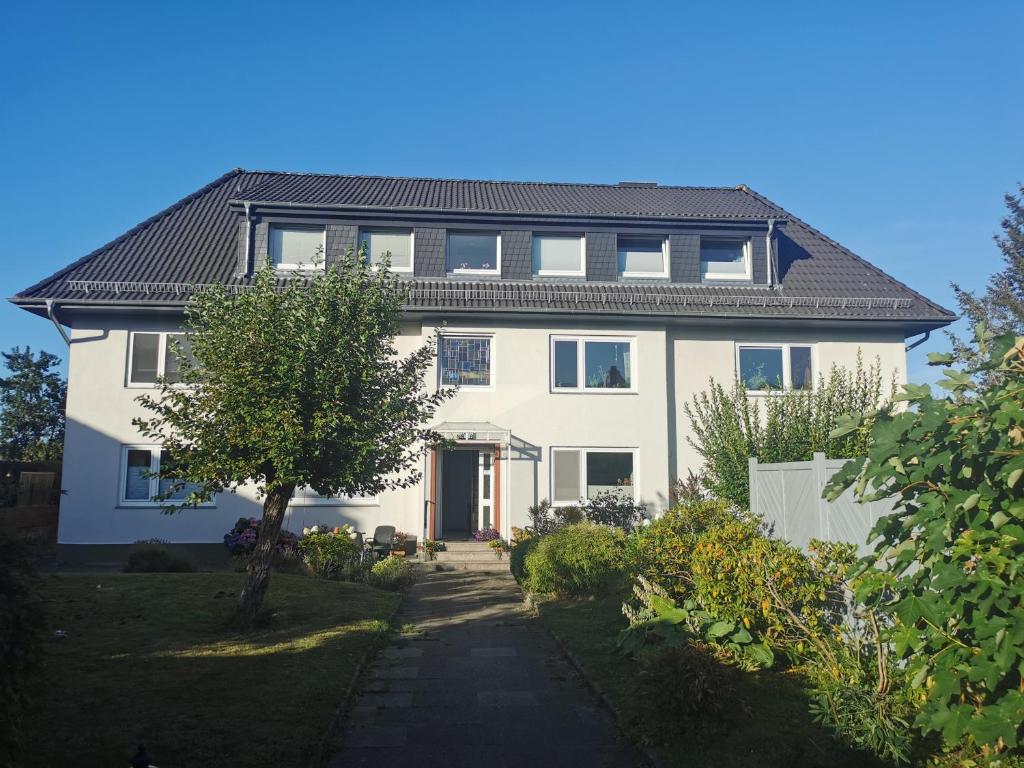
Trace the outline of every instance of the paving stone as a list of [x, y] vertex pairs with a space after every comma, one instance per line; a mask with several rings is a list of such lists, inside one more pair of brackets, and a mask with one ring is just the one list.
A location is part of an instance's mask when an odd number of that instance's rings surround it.
[[494, 690], [490, 691], [482, 691], [477, 694], [477, 698], [481, 706], [494, 707], [510, 707], [537, 706], [538, 702], [535, 694], [530, 691], [515, 691]]
[[380, 679], [395, 680], [416, 679], [420, 673], [419, 667], [409, 666], [396, 667], [380, 666], [375, 666], [369, 670], [370, 677]]
[[472, 657], [483, 658], [510, 657], [518, 656], [515, 648], [509, 647], [486, 647], [482, 648], [472, 648], [470, 652]]

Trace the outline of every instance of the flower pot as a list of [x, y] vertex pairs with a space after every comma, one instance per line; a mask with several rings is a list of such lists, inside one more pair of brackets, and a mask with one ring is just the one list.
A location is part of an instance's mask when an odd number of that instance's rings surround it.
[[405, 555], [411, 557], [416, 555], [417, 551], [417, 537], [415, 536], [407, 535], [403, 547]]
[[396, 557], [405, 557], [406, 553], [405, 549], [392, 549], [390, 555]]

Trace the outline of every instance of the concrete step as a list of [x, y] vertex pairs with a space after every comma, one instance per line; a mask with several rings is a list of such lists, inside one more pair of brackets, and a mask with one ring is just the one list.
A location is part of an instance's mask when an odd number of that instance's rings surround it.
[[446, 571], [467, 571], [501, 573], [508, 573], [510, 569], [507, 558], [500, 560], [493, 558], [491, 562], [437, 562], [424, 564], [421, 568], [429, 568], [432, 564], [435, 570], [439, 569]]
[[436, 560], [439, 562], [487, 562], [500, 560], [496, 553], [488, 548], [484, 551], [469, 550], [449, 551], [440, 551], [436, 553]]
[[487, 542], [467, 541], [452, 541], [448, 542], [443, 542], [445, 547], [444, 551], [451, 553], [458, 552], [490, 552], [492, 551]]

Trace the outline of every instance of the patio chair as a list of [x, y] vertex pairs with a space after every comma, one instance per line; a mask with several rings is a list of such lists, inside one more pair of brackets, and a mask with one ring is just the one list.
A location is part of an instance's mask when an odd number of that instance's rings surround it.
[[396, 529], [395, 526], [378, 526], [374, 531], [373, 537], [367, 541], [366, 545], [376, 560], [380, 560], [388, 556], [393, 546]]

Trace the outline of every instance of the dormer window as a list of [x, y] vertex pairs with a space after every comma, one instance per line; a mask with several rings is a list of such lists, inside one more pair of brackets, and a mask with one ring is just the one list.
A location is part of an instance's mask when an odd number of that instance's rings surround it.
[[449, 232], [447, 238], [446, 271], [453, 274], [488, 275], [500, 275], [500, 236], [496, 233], [470, 232]]
[[749, 240], [740, 238], [716, 238], [700, 237], [700, 272], [702, 281], [751, 280], [751, 265]]
[[662, 237], [623, 235], [618, 235], [617, 243], [618, 275], [628, 278], [665, 278], [669, 276], [666, 238]]
[[364, 249], [369, 264], [376, 267], [386, 254], [390, 257], [390, 269], [394, 272], [413, 272], [413, 233], [409, 230], [379, 229], [365, 229], [360, 231], [359, 246]]
[[308, 270], [323, 269], [325, 262], [325, 228], [312, 226], [272, 225], [269, 234], [269, 259], [276, 270]]
[[585, 240], [581, 235], [544, 234], [534, 234], [533, 239], [533, 272], [539, 276], [571, 276], [580, 277], [585, 276]]

